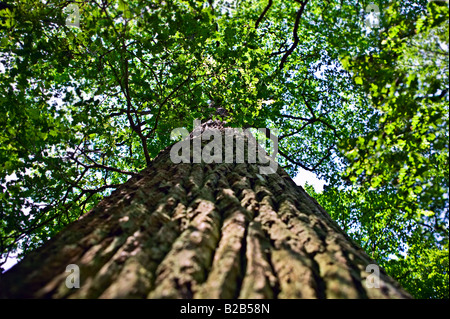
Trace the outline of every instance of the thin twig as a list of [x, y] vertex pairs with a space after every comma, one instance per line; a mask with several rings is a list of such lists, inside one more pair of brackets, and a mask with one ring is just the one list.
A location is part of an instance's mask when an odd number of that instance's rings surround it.
[[308, 0], [306, 0], [302, 2], [297, 1], [302, 4], [300, 8], [297, 12], [296, 18], [293, 31], [294, 42], [291, 46], [283, 56], [280, 63], [279, 68], [281, 70], [283, 69], [285, 62], [286, 64], [287, 59], [293, 52], [298, 45], [299, 41], [298, 32], [298, 30], [300, 19], [308, 2]]

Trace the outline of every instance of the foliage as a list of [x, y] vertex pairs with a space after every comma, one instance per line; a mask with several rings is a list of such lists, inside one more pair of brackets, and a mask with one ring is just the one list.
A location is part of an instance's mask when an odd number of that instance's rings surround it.
[[438, 257], [448, 247], [448, 149], [448, 7], [441, 2], [414, 1], [376, 2], [382, 10], [380, 29], [365, 26], [367, 1], [269, 0], [230, 1], [221, 0], [79, 1], [80, 28], [65, 25], [67, 1], [16, 0], [0, 6], [0, 249], [4, 259], [11, 253], [26, 254], [94, 206], [105, 195], [142, 169], [163, 149], [171, 144], [170, 131], [178, 126], [192, 129], [193, 119], [213, 118], [218, 105], [229, 111], [228, 124], [236, 127], [275, 128], [279, 130], [279, 162], [292, 176], [301, 168], [314, 171], [330, 182], [325, 193], [315, 195], [336, 220], [390, 272], [421, 297], [443, 297], [443, 293], [430, 291], [418, 286], [426, 269], [432, 269], [434, 285], [448, 277], [448, 261], [438, 265]]
[[398, 206], [402, 201], [396, 193], [396, 189], [384, 190], [379, 189], [370, 190], [364, 187], [350, 187], [345, 190], [332, 187], [328, 187], [321, 193], [316, 193], [312, 186], [307, 185], [306, 189], [325, 209], [354, 240], [392, 276], [398, 280], [403, 286], [417, 298], [449, 298], [448, 255], [448, 237], [439, 240], [435, 239], [437, 231], [430, 227], [424, 226], [421, 222], [414, 219], [408, 219], [406, 214], [399, 211]]
[[[449, 190], [448, 147], [448, 4], [437, 2], [428, 4], [427, 10], [412, 19], [404, 19], [405, 12], [398, 1], [386, 8], [381, 30], [378, 34], [378, 44], [362, 55], [347, 53], [342, 54], [341, 62], [346, 69], [352, 72], [355, 82], [360, 84], [374, 110], [370, 118], [377, 124], [357, 137], [341, 139], [339, 144], [344, 164], [341, 171], [344, 179], [334, 178], [323, 194], [314, 194], [313, 188], [308, 189], [352, 237], [394, 277], [398, 279], [417, 298], [448, 298], [449, 285], [448, 274], [448, 194]], [[406, 14], [417, 14], [418, 10]]]

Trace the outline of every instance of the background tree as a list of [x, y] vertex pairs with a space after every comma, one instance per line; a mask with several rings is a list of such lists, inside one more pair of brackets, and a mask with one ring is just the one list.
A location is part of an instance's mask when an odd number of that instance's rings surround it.
[[[263, 127], [279, 129], [280, 162], [292, 176], [300, 168], [312, 170], [330, 181], [321, 203], [327, 208], [331, 207], [328, 192], [338, 188], [344, 199], [354, 192], [367, 203], [374, 197], [380, 205], [366, 208], [356, 202], [351, 210], [329, 211], [377, 260], [385, 263], [396, 277], [415, 283], [421, 271], [410, 262], [420, 257], [424, 265], [435, 265], [437, 276], [448, 276], [448, 261], [437, 268], [435, 256], [444, 255], [448, 225], [448, 148], [448, 73], [441, 66], [448, 62], [448, 47], [442, 46], [448, 33], [448, 8], [445, 3], [421, 1], [377, 2], [382, 12], [380, 30], [365, 27], [367, 1], [239, 1], [236, 10], [226, 9], [221, 1], [174, 1], [135, 1], [79, 1], [81, 29], [65, 26], [67, 2], [13, 1], [0, 11], [2, 22], [0, 46], [0, 119], [3, 129], [0, 133], [1, 183], [0, 203], [1, 211], [0, 242], [3, 257], [18, 251], [23, 255], [39, 246], [93, 207], [102, 198], [150, 163], [160, 151], [170, 144], [170, 130], [177, 127], [192, 129], [193, 119], [213, 117], [216, 110], [210, 102], [219, 102], [229, 115], [229, 125], [239, 127]], [[416, 52], [411, 43], [423, 45], [417, 62], [428, 67], [408, 66], [408, 58]], [[341, 175], [344, 171], [350, 175], [343, 190]], [[427, 41], [433, 29], [440, 41]], [[416, 296], [443, 297], [440, 293], [422, 294]], [[392, 254], [397, 255], [398, 264], [393, 261]], [[414, 76], [416, 68], [424, 72]], [[379, 233], [395, 235], [381, 237]], [[401, 132], [409, 124], [409, 131]]]

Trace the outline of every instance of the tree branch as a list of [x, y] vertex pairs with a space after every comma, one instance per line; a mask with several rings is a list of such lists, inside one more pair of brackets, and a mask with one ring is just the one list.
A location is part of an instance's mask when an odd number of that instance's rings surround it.
[[[85, 164], [80, 161], [74, 156], [72, 158], [74, 161], [83, 167], [87, 169], [98, 168], [123, 174], [134, 176], [139, 175], [138, 173], [124, 171], [114, 167], [111, 167], [101, 164], [98, 163], [82, 150], [80, 149], [81, 154], [85, 156], [89, 161], [93, 163], [92, 165]], [[75, 182], [76, 183], [80, 182], [79, 181], [79, 180]], [[84, 171], [83, 174], [85, 173]]]
[[300, 2], [301, 6], [297, 13], [295, 22], [293, 32], [294, 41], [290, 48], [287, 51], [283, 56], [280, 63], [279, 68], [281, 70], [283, 69], [285, 62], [286, 64], [287, 59], [293, 52], [299, 43], [298, 30], [300, 19], [308, 2], [308, 0], [304, 0], [306, 1]]
[[287, 118], [293, 119], [296, 120], [308, 121], [312, 119], [305, 118], [303, 117], [299, 117], [286, 114], [281, 114], [282, 117]]
[[272, 5], [273, 1], [274, 0], [269, 0], [269, 1], [263, 12], [261, 14], [255, 23], [255, 29], [257, 29], [260, 23], [263, 19], [265, 15]]
[[304, 124], [297, 130], [293, 132], [286, 135], [283, 135], [279, 137], [279, 141], [280, 141], [285, 138], [288, 137], [292, 136], [300, 132], [306, 128], [306, 126], [307, 126], [314, 123], [318, 121], [318, 119], [316, 118], [306, 119], [307, 122]]
[[309, 171], [313, 171], [313, 169], [306, 166], [302, 163], [295, 160], [280, 149], [282, 148], [280, 146], [278, 149], [279, 154], [285, 158], [290, 162], [299, 166], [304, 169]]

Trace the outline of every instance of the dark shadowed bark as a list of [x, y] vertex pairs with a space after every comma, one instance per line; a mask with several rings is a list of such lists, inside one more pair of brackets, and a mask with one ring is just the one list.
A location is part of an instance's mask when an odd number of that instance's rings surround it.
[[[345, 234], [320, 206], [279, 167], [276, 174], [261, 175], [259, 171], [260, 164], [238, 163], [206, 164], [172, 164], [168, 147], [138, 177], [134, 177], [98, 204], [96, 208], [69, 226], [41, 248], [32, 253], [0, 278], [0, 295], [5, 298], [18, 297], [41, 298], [410, 298], [409, 294], [381, 270], [380, 288], [366, 288], [366, 278], [371, 274], [366, 271], [366, 265], [376, 263]], [[81, 275], [80, 288], [67, 288], [65, 282], [67, 276], [66, 267], [69, 263], [79, 265]], [[208, 129], [218, 124], [210, 121], [202, 129]]]

